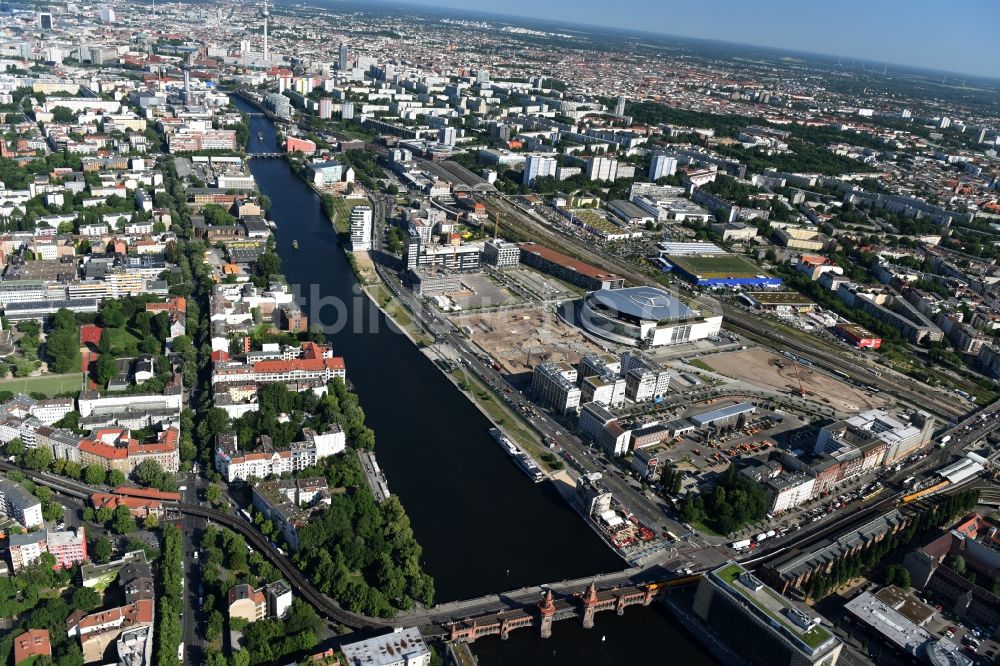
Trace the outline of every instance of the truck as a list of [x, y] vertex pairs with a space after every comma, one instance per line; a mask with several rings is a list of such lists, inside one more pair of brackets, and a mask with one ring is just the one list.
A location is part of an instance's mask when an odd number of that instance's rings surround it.
[[754, 540], [755, 541], [759, 543], [767, 539], [769, 535], [765, 532], [757, 535]]
[[942, 437], [939, 442], [938, 444], [940, 448], [943, 448], [951, 441], [952, 437], [951, 435], [947, 435], [943, 437]]
[[777, 532], [773, 529], [769, 530], [768, 530], [766, 534], [768, 538], [772, 538], [776, 536]]
[[731, 546], [732, 549], [737, 551], [745, 549], [749, 549], [751, 543], [751, 539], [746, 539], [738, 541], [732, 543]]

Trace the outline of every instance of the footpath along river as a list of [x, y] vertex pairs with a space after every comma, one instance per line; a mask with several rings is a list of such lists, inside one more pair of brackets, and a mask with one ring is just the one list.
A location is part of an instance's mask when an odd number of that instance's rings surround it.
[[[317, 195], [293, 173], [285, 159], [256, 159], [249, 163], [260, 190], [271, 199], [278, 251], [286, 277], [308, 301], [341, 302], [345, 309], [330, 305], [322, 309], [322, 324], [335, 325], [339, 313], [347, 312], [346, 324], [329, 335], [335, 353], [344, 356], [347, 370], [375, 436], [377, 458], [386, 475], [390, 490], [401, 499], [423, 551], [425, 569], [435, 580], [438, 601], [455, 600], [620, 569], [624, 564], [583, 522], [549, 483], [535, 484], [519, 471], [488, 434], [490, 422], [406, 336], [396, 332], [359, 288], [334, 231], [319, 206]], [[529, 630], [514, 632], [508, 641], [484, 640], [473, 646], [482, 666], [509, 664], [641, 664], [661, 662], [696, 665], [715, 663], [663, 608], [629, 608], [623, 617], [601, 613], [592, 631], [567, 620], [556, 624], [551, 638], [543, 641]], [[273, 123], [264, 117], [251, 118], [248, 152], [280, 152]], [[235, 99], [242, 111], [255, 111], [247, 102]], [[308, 302], [304, 311], [313, 315]]]

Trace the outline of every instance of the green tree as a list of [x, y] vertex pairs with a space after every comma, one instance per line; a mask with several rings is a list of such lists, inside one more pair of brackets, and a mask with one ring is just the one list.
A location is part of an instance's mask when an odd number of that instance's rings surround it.
[[206, 224], [219, 226], [224, 225], [235, 225], [237, 220], [234, 216], [229, 213], [226, 209], [219, 205], [210, 203], [203, 206], [201, 212], [205, 219]]
[[95, 379], [98, 385], [105, 386], [118, 375], [118, 368], [116, 360], [110, 352], [101, 354], [96, 364]]
[[53, 461], [51, 452], [48, 449], [41, 447], [29, 449], [24, 453], [22, 459], [23, 465], [29, 469], [36, 471], [44, 470], [49, 468]]
[[14, 438], [4, 446], [4, 453], [8, 456], [12, 456], [19, 457], [24, 453], [25, 449], [23, 442], [20, 438]]
[[53, 329], [68, 329], [75, 330], [77, 327], [77, 323], [75, 315], [72, 312], [65, 308], [60, 308], [53, 316], [52, 314], [51, 323]]
[[76, 121], [76, 115], [69, 107], [61, 106], [55, 106], [52, 110], [52, 121], [56, 123], [72, 123]]
[[160, 464], [154, 460], [145, 460], [136, 467], [132, 474], [132, 479], [140, 485], [147, 487], [152, 487], [166, 491], [175, 491], [176, 485], [172, 475], [165, 472]]
[[126, 534], [132, 532], [135, 528], [135, 521], [127, 507], [123, 505], [119, 505], [113, 510], [112, 525], [112, 529], [119, 534]]
[[109, 469], [105, 476], [105, 482], [107, 486], [116, 487], [125, 484], [127, 479], [124, 473], [117, 469]]
[[99, 485], [104, 482], [106, 474], [104, 468], [97, 464], [91, 464], [85, 468], [84, 475], [84, 479], [88, 485]]
[[121, 304], [119, 300], [105, 300], [101, 306], [100, 315], [100, 320], [103, 326], [111, 328], [119, 328], [125, 325], [126, 321], [126, 317]]
[[112, 545], [110, 541], [107, 537], [101, 536], [92, 542], [90, 549], [91, 555], [100, 563], [108, 562], [112, 553]]
[[281, 261], [279, 256], [273, 252], [265, 252], [258, 257], [254, 265], [254, 274], [260, 278], [266, 280], [275, 275], [279, 275], [281, 271]]
[[46, 352], [50, 370], [56, 373], [65, 373], [76, 372], [80, 370], [81, 358], [79, 339], [75, 329], [57, 329], [47, 337]]
[[102, 602], [102, 597], [94, 588], [81, 586], [74, 589], [71, 595], [71, 604], [74, 609], [82, 610], [86, 612], [89, 612], [99, 607]]

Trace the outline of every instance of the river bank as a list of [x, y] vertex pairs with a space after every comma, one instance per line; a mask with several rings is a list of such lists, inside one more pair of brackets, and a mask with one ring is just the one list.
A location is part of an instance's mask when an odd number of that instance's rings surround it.
[[[552, 483], [534, 484], [515, 466], [488, 434], [491, 422], [423, 352], [397, 328], [357, 284], [329, 220], [319, 208], [319, 196], [291, 172], [286, 160], [262, 159], [249, 163], [260, 188], [271, 199], [282, 269], [307, 312], [319, 322], [321, 312], [309, 308], [334, 301], [342, 302], [348, 319], [328, 322], [328, 338], [336, 353], [345, 358], [369, 425], [376, 433], [378, 458], [393, 491], [401, 499], [423, 551], [421, 565], [435, 580], [438, 601], [450, 601], [622, 569], [624, 564], [582, 522]], [[552, 637], [544, 641], [529, 630], [514, 633], [508, 641], [485, 640], [473, 646], [482, 666], [517, 663], [585, 666], [589, 664], [649, 663], [662, 658], [665, 641], [677, 662], [697, 666], [714, 663], [663, 609], [652, 608], [630, 608], [624, 616], [602, 614], [594, 630], [584, 630], [572, 622], [560, 622]], [[273, 127], [262, 117], [251, 118], [251, 136], [261, 130], [265, 140], [252, 146], [263, 153], [275, 150]], [[291, 239], [299, 239], [300, 250], [291, 250]], [[604, 633], [609, 641], [604, 649], [599, 640]], [[331, 316], [337, 308], [323, 309]]]

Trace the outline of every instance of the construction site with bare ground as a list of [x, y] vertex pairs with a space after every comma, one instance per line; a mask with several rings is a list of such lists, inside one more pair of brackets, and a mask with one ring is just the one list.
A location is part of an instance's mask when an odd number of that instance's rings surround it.
[[849, 413], [884, 407], [887, 403], [886, 399], [862, 387], [855, 386], [814, 367], [797, 363], [786, 357], [763, 349], [752, 349], [743, 351], [725, 352], [701, 357], [701, 361], [712, 370], [728, 377], [764, 388], [792, 394], [799, 394], [808, 399], [829, 405], [838, 412]]
[[481, 350], [501, 366], [502, 372], [511, 375], [530, 374], [535, 365], [546, 362], [565, 362], [576, 364], [583, 355], [602, 352], [599, 347], [584, 337], [576, 327], [566, 324], [552, 311], [551, 306], [540, 306], [536, 308], [520, 308], [492, 313], [472, 313], [454, 316], [452, 320], [471, 340]]

